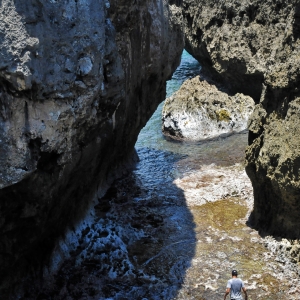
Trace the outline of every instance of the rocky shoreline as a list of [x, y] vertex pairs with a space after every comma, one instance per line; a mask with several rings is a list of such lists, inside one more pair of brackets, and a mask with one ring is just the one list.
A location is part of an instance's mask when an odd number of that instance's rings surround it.
[[243, 155], [247, 142], [247, 134], [239, 134], [230, 137], [205, 143], [200, 146], [201, 156], [186, 155], [146, 148], [137, 149], [141, 160], [135, 170], [116, 181], [95, 207], [95, 219], [78, 236], [77, 246], [55, 276], [45, 283], [42, 290], [29, 287], [25, 299], [32, 300], [37, 298], [57, 300], [64, 298], [98, 300], [145, 299], [211, 299], [216, 300], [223, 296], [226, 283], [232, 268], [237, 268], [248, 289], [249, 299], [297, 300], [300, 292], [299, 276], [300, 272], [296, 241], [278, 240], [268, 236], [263, 237], [254, 229], [246, 225], [253, 206], [253, 197], [251, 183], [244, 170], [243, 163]]
[[168, 98], [165, 101], [162, 113], [162, 130], [163, 134], [174, 139], [198, 141], [232, 134], [247, 130], [248, 120], [254, 109], [255, 103], [251, 97], [240, 94], [230, 96], [226, 93], [219, 90], [215, 85], [211, 84], [197, 76], [184, 82], [178, 91]]
[[[74, 299], [102, 296], [104, 300], [113, 291], [112, 297], [151, 297], [157, 293], [161, 298], [217, 297], [228, 275], [227, 268], [246, 266], [242, 273], [256, 297], [263, 298], [272, 295], [273, 299], [296, 298], [299, 293], [297, 267], [299, 258], [297, 241], [300, 237], [299, 199], [300, 177], [299, 119], [300, 115], [300, 5], [297, 0], [236, 1], [224, 0], [218, 6], [214, 0], [190, 0], [174, 1], [152, 0], [138, 1], [110, 0], [60, 1], [32, 0], [24, 1], [2, 0], [0, 10], [1, 29], [0, 69], [0, 296], [6, 299], [22, 298], [24, 284], [25, 297], [35, 297], [46, 275], [52, 277], [52, 262], [60, 272], [39, 298], [68, 297], [69, 292]], [[173, 176], [166, 168], [182, 160], [189, 164], [189, 158], [164, 151], [140, 150], [141, 158], [148, 151], [152, 166], [161, 160], [154, 174], [149, 166], [144, 191], [140, 194], [117, 188], [117, 196], [103, 197], [113, 179], [121, 175], [128, 165], [133, 166], [136, 158], [134, 147], [139, 133], [165, 96], [166, 83], [178, 65], [184, 45], [215, 80], [225, 84], [231, 94], [242, 93], [253, 98], [256, 105], [249, 122], [249, 131], [245, 168], [253, 186], [254, 204], [248, 223], [256, 229], [245, 225], [248, 205], [238, 189], [237, 197], [229, 190], [241, 181], [225, 180], [231, 173], [240, 178], [246, 178], [241, 166], [223, 157], [230, 152], [216, 151], [211, 147], [216, 141], [210, 140], [205, 162], [193, 158], [194, 174], [175, 168]], [[209, 111], [218, 122], [214, 127], [232, 127], [232, 113], [220, 106]], [[206, 191], [206, 187], [217, 192], [219, 200], [205, 196], [197, 201], [192, 197]], [[185, 129], [178, 130], [168, 119], [171, 135], [182, 138]], [[292, 240], [262, 238], [256, 230], [265, 235], [284, 237]], [[67, 235], [75, 238], [72, 247], [63, 243]], [[137, 244], [141, 251], [136, 253], [130, 247]], [[144, 181], [137, 172], [133, 180]], [[144, 230], [140, 226], [143, 218], [147, 219]], [[225, 270], [218, 269], [225, 258]], [[200, 266], [205, 277], [198, 277]], [[85, 286], [80, 286], [78, 278], [82, 278]], [[204, 181], [204, 174], [213, 184]], [[60, 254], [52, 259], [56, 249]], [[235, 213], [239, 219], [231, 219]], [[270, 249], [264, 249], [265, 242]]]

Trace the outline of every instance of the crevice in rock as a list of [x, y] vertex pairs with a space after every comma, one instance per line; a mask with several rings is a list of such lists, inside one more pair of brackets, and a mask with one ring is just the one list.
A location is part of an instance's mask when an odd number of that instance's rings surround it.
[[169, 0], [169, 4], [171, 5], [175, 5], [174, 4], [179, 7], [180, 6], [182, 5], [183, 1], [184, 0]]
[[300, 4], [297, 4], [295, 8], [295, 16], [294, 14], [295, 21], [293, 25], [293, 36], [295, 40], [296, 40], [300, 38]]
[[228, 20], [229, 25], [230, 23], [231, 25], [233, 21], [233, 17], [234, 19], [236, 15], [235, 14], [234, 10], [233, 10], [229, 8], [226, 13], [228, 15], [226, 16]]

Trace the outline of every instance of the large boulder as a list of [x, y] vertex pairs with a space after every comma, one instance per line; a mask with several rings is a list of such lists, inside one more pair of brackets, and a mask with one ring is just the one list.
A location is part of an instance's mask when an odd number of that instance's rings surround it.
[[134, 158], [134, 146], [139, 132], [165, 96], [165, 83], [179, 63], [184, 41], [180, 23], [181, 15], [180, 8], [161, 0], [130, 1], [120, 0], [79, 1], [75, 0], [52, 1], [44, 0], [2, 0], [0, 10], [0, 197], [0, 297], [7, 299], [9, 291], [14, 289], [14, 284], [22, 284], [27, 277], [39, 277], [55, 246], [68, 227], [73, 226], [86, 215], [92, 199], [103, 194], [108, 181], [117, 174], [120, 167]]
[[248, 119], [254, 108], [254, 102], [252, 98], [238, 93], [231, 97], [226, 93], [219, 90], [214, 84], [210, 84], [198, 76], [184, 82], [180, 89], [165, 101], [162, 113], [162, 130], [165, 135], [175, 139], [196, 141], [213, 138], [220, 136], [224, 136], [243, 131], [247, 129], [247, 125]]
[[300, 237], [300, 161], [299, 110], [300, 96], [299, 92], [300, 80], [300, 6], [299, 1], [295, 0], [238, 1], [226, 0], [217, 4], [212, 0], [184, 0], [184, 14], [186, 38], [186, 49], [201, 62], [204, 68], [213, 76], [226, 82], [232, 90], [242, 92], [253, 97], [257, 105], [250, 121], [249, 145], [246, 156], [247, 161], [246, 170], [253, 184], [255, 200], [254, 208], [251, 218], [253, 225], [270, 233], [293, 237]]

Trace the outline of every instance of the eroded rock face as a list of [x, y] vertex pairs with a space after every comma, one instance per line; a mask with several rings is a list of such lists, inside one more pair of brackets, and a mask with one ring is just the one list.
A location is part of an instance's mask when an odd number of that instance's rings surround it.
[[242, 92], [253, 97], [257, 104], [250, 123], [249, 145], [246, 156], [247, 160], [246, 170], [252, 181], [254, 188], [255, 203], [252, 218], [253, 224], [271, 233], [294, 237], [300, 237], [300, 203], [299, 199], [300, 185], [300, 173], [299, 122], [300, 44], [300, 4], [297, 0], [255, 1], [232, 1], [226, 0], [216, 5], [214, 0], [196, 1], [184, 0], [184, 17], [186, 25], [186, 48], [195, 57], [216, 77], [220, 78], [229, 84], [233, 90]]
[[165, 135], [175, 139], [192, 140], [197, 141], [240, 132], [247, 129], [247, 123], [249, 117], [253, 111], [255, 105], [252, 98], [241, 94], [237, 94], [233, 96], [228, 96], [228, 94], [219, 90], [215, 85], [212, 85], [198, 76], [184, 82], [180, 89], [165, 101], [164, 107], [162, 113], [162, 130]]
[[3, 0], [0, 9], [0, 57], [0, 225], [1, 238], [0, 245], [0, 294], [7, 293], [14, 282], [19, 282], [23, 274], [35, 276], [46, 262], [56, 242], [67, 226], [71, 226], [85, 214], [95, 193], [102, 195], [106, 182], [116, 174], [118, 167], [132, 160], [135, 142], [138, 134], [165, 95], [165, 82], [172, 74], [179, 62], [183, 46], [183, 37], [180, 25], [180, 8], [160, 0], [137, 1], [133, 3], [124, 0], [92, 1]]
[[297, 73], [297, 65], [293, 62], [297, 61], [297, 48], [295, 43], [299, 35], [299, 28], [297, 24], [296, 0], [285, 1], [281, 0], [273, 1], [237, 1], [225, 0], [218, 4], [211, 0], [200, 1], [184, 0], [184, 12], [186, 27], [186, 49], [215, 75], [219, 75], [235, 90], [248, 94], [257, 100], [260, 98], [263, 82], [267, 82], [280, 87], [287, 87], [292, 80], [291, 75]]

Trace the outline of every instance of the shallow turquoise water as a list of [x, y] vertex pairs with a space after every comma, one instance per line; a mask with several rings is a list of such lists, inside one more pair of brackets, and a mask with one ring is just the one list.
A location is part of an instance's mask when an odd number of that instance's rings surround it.
[[[162, 134], [161, 129], [161, 115], [164, 101], [158, 107], [151, 118], [146, 125], [142, 130], [139, 135], [136, 145], [136, 149], [143, 148], [152, 148], [158, 150], [163, 150], [175, 152], [186, 152], [183, 148], [188, 144], [182, 143], [167, 141]], [[186, 79], [194, 77], [200, 74], [201, 67], [197, 60], [196, 60], [189, 54], [184, 50], [182, 56], [180, 65], [174, 73], [171, 80], [167, 81], [167, 97], [169, 97], [175, 92], [179, 89], [182, 84]]]
[[[163, 136], [161, 129], [162, 122], [161, 118], [163, 103], [161, 103], [151, 118], [142, 130], [139, 135], [137, 142], [135, 146], [141, 161], [148, 159], [149, 154], [149, 150], [160, 151], [166, 153], [178, 154], [185, 158], [185, 159], [181, 169], [192, 168], [205, 162], [208, 164], [214, 163], [218, 165], [230, 165], [236, 162], [241, 162], [243, 158], [243, 152], [247, 144], [247, 133], [245, 132], [226, 137], [219, 137], [209, 140], [205, 140], [196, 142], [182, 141], [174, 141]], [[167, 82], [167, 98], [179, 89], [182, 84], [186, 79], [200, 75], [201, 67], [199, 63], [190, 55], [185, 51], [183, 51], [181, 63], [173, 75], [172, 79]], [[164, 163], [162, 160], [160, 163]]]

